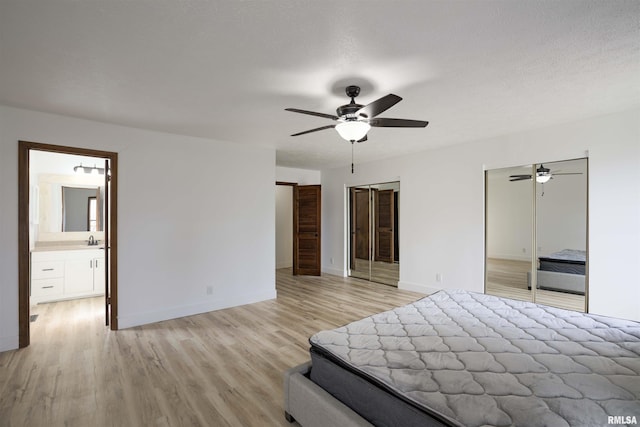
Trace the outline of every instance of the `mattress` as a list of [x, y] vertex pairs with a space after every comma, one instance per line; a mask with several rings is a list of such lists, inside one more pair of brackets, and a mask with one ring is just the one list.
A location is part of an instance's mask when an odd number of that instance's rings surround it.
[[481, 294], [454, 290], [442, 291], [408, 305], [374, 315], [333, 330], [319, 332], [310, 338], [312, 350], [338, 366], [397, 399], [445, 424], [457, 426], [537, 426], [599, 426], [607, 424], [610, 416], [638, 416], [640, 412], [640, 323], [569, 311]]
[[586, 251], [567, 249], [553, 253], [545, 257], [539, 257], [539, 270], [575, 274], [585, 275], [586, 269]]
[[446, 420], [440, 418], [438, 414], [427, 412], [400, 398], [384, 389], [373, 384], [366, 379], [341, 366], [312, 347], [311, 352], [311, 362], [312, 368], [309, 374], [310, 379], [357, 413], [370, 423], [376, 426], [421, 427], [438, 427], [451, 426]]

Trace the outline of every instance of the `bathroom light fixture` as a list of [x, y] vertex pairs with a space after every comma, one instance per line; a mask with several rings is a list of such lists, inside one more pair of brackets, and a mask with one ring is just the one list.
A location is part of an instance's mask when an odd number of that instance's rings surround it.
[[83, 166], [81, 163], [80, 165], [73, 168], [76, 173], [79, 174], [83, 173], [90, 174], [99, 174], [103, 175], [104, 173], [104, 168], [100, 168], [95, 165], [92, 167], [87, 166]]
[[340, 123], [335, 126], [336, 131], [340, 134], [341, 137], [347, 141], [352, 142], [360, 141], [362, 139], [366, 136], [371, 127], [367, 122], [355, 120], [349, 120]]

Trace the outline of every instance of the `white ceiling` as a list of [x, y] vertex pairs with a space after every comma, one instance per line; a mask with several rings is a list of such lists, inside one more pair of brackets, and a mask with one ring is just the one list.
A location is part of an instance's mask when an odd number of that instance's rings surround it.
[[350, 164], [351, 148], [333, 129], [291, 138], [289, 134], [333, 123], [329, 120], [283, 111], [287, 106], [333, 114], [337, 106], [349, 101], [343, 93], [346, 84], [361, 84], [361, 105], [393, 92], [405, 99], [380, 116], [431, 121], [426, 129], [371, 129], [368, 142], [356, 145], [356, 161], [362, 162], [566, 122], [640, 106], [640, 0], [415, 1], [187, 0], [1, 0], [0, 5], [0, 104], [155, 130], [277, 148], [278, 165], [317, 169]]

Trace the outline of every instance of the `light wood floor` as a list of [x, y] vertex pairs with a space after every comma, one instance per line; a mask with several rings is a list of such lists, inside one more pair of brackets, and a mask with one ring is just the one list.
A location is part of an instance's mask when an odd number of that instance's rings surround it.
[[[487, 282], [486, 293], [497, 296], [526, 301], [532, 301], [533, 296], [532, 291], [528, 287], [527, 272], [531, 270], [531, 263], [527, 262], [501, 259], [495, 259], [489, 258], [487, 261]], [[585, 296], [540, 289], [536, 289], [536, 303], [571, 310], [585, 312]]]
[[38, 305], [34, 312], [40, 315], [31, 326], [32, 344], [28, 348], [0, 353], [0, 426], [119, 426], [289, 426], [283, 415], [282, 371], [308, 360], [308, 338], [317, 331], [336, 327], [366, 316], [416, 300], [423, 295], [360, 280], [333, 276], [313, 277], [293, 277], [290, 269], [277, 270], [278, 299], [114, 332], [104, 328], [102, 298], [95, 298]]
[[372, 261], [356, 258], [354, 264], [351, 269], [351, 277], [361, 278], [367, 280], [370, 276], [372, 281], [397, 287], [399, 279], [399, 264], [379, 261]]

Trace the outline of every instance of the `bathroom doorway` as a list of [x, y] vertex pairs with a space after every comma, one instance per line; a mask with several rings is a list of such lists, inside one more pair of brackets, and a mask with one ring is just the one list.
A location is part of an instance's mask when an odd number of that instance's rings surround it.
[[[33, 277], [43, 281], [43, 290], [36, 292], [36, 298], [47, 299], [46, 292], [62, 292], [66, 289], [71, 296], [88, 295], [92, 292], [77, 286], [74, 266], [91, 265], [92, 288], [98, 294], [103, 293], [104, 322], [113, 330], [118, 329], [117, 318], [117, 153], [97, 150], [60, 146], [19, 140], [18, 170], [19, 174], [19, 285], [19, 348], [30, 345], [31, 300], [33, 291], [31, 281], [32, 251], [38, 238], [44, 251], [38, 255], [43, 263], [52, 263]], [[86, 182], [81, 185], [63, 185], [63, 179], [52, 174], [48, 179], [45, 191], [53, 192], [57, 195], [48, 200], [57, 200], [40, 206], [38, 179], [31, 171], [31, 157], [47, 153], [94, 159], [93, 163], [76, 165], [76, 174], [93, 173], [97, 175], [94, 180], [103, 182], [103, 186], [97, 185], [91, 190]], [[90, 251], [99, 254], [86, 260], [69, 259], [67, 268], [65, 261], [46, 257], [56, 251], [46, 251], [57, 245], [77, 244], [73, 239], [76, 235], [80, 236], [93, 235], [95, 239], [87, 239], [87, 245], [97, 243]], [[63, 229], [66, 222], [69, 227], [83, 227], [70, 216], [64, 216], [65, 208], [70, 215], [72, 210], [71, 200], [75, 197], [70, 187], [78, 190], [94, 192], [95, 197], [85, 197], [87, 211], [77, 210], [87, 228], [85, 233]], [[64, 204], [62, 194], [67, 194], [68, 206]], [[72, 253], [85, 255], [85, 251], [68, 251]], [[44, 208], [48, 209], [40, 215], [39, 208]], [[102, 236], [102, 243], [97, 240], [94, 236]], [[54, 236], [63, 236], [57, 243]], [[58, 189], [61, 197], [57, 206]], [[67, 240], [66, 232], [72, 236]], [[60, 231], [53, 229], [60, 225]], [[96, 206], [104, 206], [100, 211]], [[57, 271], [65, 271], [57, 276]], [[41, 219], [43, 227], [39, 229]], [[69, 272], [69, 278], [64, 277]]]

